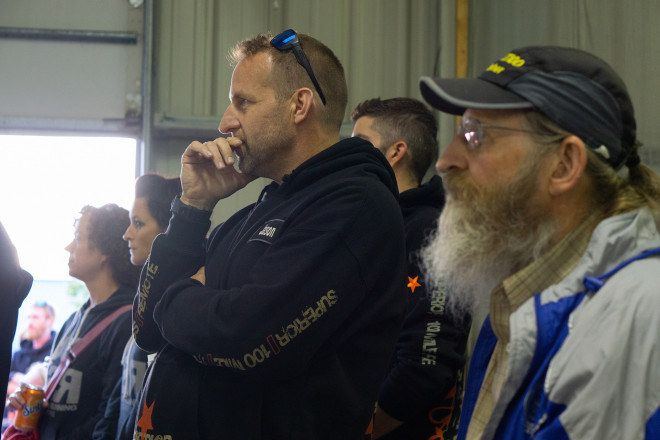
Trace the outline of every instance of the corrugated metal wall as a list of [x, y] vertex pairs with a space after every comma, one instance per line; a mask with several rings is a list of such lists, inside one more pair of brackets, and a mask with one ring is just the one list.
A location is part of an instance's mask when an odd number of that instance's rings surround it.
[[134, 121], [128, 120], [140, 114], [142, 47], [139, 35], [143, 28], [142, 9], [131, 6], [128, 1], [78, 0], [0, 0], [0, 117], [0, 128], [57, 129], [136, 132]]
[[470, 4], [470, 76], [476, 76], [494, 60], [505, 55], [509, 49], [535, 44], [549, 44], [574, 47], [589, 51], [607, 60], [626, 82], [635, 107], [639, 139], [646, 145], [642, 150], [642, 160], [660, 173], [660, 126], [657, 122], [660, 116], [660, 80], [657, 74], [660, 63], [660, 52], [657, 45], [660, 40], [660, 2], [656, 0], [502, 0], [496, 1], [472, 0]]
[[336, 53], [346, 69], [350, 95], [347, 113], [360, 101], [369, 97], [420, 96], [417, 84], [420, 74], [431, 72], [439, 60], [439, 24], [441, 3], [436, 0], [338, 0], [334, 1], [312, 0], [247, 0], [240, 2], [225, 0], [190, 0], [180, 1], [164, 0], [156, 4], [156, 113], [167, 115], [167, 121], [181, 117], [220, 117], [225, 110], [231, 75], [225, 56], [229, 48], [238, 41], [264, 31], [278, 32], [289, 27], [303, 33], [308, 33], [326, 44]]
[[155, 112], [174, 116], [220, 117], [226, 108], [231, 72], [225, 57], [229, 48], [239, 40], [270, 29], [274, 34], [290, 26], [299, 32], [310, 34], [330, 47], [344, 64], [350, 91], [349, 106], [351, 110], [360, 100], [376, 96], [419, 96], [418, 79], [421, 74], [432, 72], [438, 56], [440, 2], [436, 0], [333, 0], [246, 0], [239, 2], [227, 0], [162, 0], [156, 4], [156, 93]]

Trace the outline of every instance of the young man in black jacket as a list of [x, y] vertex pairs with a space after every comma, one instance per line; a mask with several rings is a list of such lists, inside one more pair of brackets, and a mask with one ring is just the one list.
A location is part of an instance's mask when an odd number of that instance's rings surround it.
[[[147, 371], [134, 438], [240, 439], [361, 439], [373, 411], [373, 404], [391, 358], [405, 307], [405, 248], [402, 216], [398, 207], [395, 176], [382, 155], [361, 139], [338, 140], [347, 101], [347, 90], [342, 65], [329, 49], [311, 37], [288, 31], [278, 36], [261, 35], [238, 44], [230, 55], [235, 65], [230, 92], [231, 102], [220, 123], [220, 131], [233, 136], [189, 145], [182, 157], [182, 195], [173, 202], [169, 229], [154, 241], [134, 305], [134, 335], [141, 348], [159, 352]], [[257, 176], [272, 179], [256, 203], [243, 209], [213, 231], [205, 243], [211, 212], [217, 202], [245, 186]], [[236, 154], [239, 171], [234, 168]]]
[[455, 319], [444, 308], [445, 292], [438, 290], [428, 291], [418, 263], [418, 253], [435, 227], [444, 203], [444, 194], [441, 177], [434, 176], [424, 184], [420, 184], [437, 155], [437, 123], [431, 111], [420, 101], [409, 98], [396, 98], [383, 100], [376, 98], [359, 103], [350, 117], [355, 122], [353, 135], [369, 141], [384, 155], [392, 167], [396, 177], [400, 196], [399, 203], [404, 217], [408, 271], [403, 283], [408, 286], [406, 318], [397, 343], [395, 356], [385, 381], [381, 387], [373, 424], [372, 438], [412, 440], [453, 438], [456, 432], [460, 405], [460, 388], [469, 320], [463, 317]]

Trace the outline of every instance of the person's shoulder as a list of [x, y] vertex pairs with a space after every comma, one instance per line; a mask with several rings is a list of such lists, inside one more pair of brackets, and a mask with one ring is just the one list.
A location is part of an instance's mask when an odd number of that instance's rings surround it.
[[108, 300], [108, 304], [111, 308], [116, 309], [123, 306], [128, 304], [132, 304], [138, 287], [121, 286]]
[[59, 331], [56, 335], [56, 339], [58, 335], [63, 333], [63, 331], [71, 325], [75, 318], [77, 314], [83, 314], [82, 308], [79, 308], [79, 309], [71, 313], [64, 322], [61, 327]]
[[124, 309], [120, 312], [119, 312], [108, 326], [109, 327], [121, 326], [126, 321], [132, 319], [131, 314], [132, 308], [127, 306], [132, 306], [135, 291], [127, 287], [120, 287], [108, 300], [96, 306], [90, 310], [90, 320], [89, 327], [100, 323], [104, 319], [119, 311], [119, 309]]
[[392, 170], [383, 155], [379, 152], [369, 143], [359, 138], [344, 139], [320, 153], [300, 168], [299, 172], [294, 172], [296, 183], [294, 184], [297, 188], [311, 186], [326, 188], [338, 189], [349, 185], [354, 191], [367, 191], [386, 192], [392, 194], [397, 194], [396, 179]]
[[[105, 347], [104, 350], [112, 350], [113, 347], [122, 346], [122, 351], [132, 333], [132, 316], [131, 309], [127, 309], [115, 317], [103, 330], [100, 337], [101, 343], [101, 347]], [[103, 314], [105, 315], [99, 317], [97, 323], [100, 323], [104, 318], [109, 316], [123, 306], [117, 306]]]
[[[651, 313], [660, 317], [660, 290], [658, 290], [658, 273], [660, 273], [660, 254], [659, 254], [636, 260], [619, 270], [605, 285], [611, 291], [611, 295], [617, 299], [621, 303], [645, 305], [644, 309], [651, 308], [648, 310], [638, 310], [642, 313]], [[625, 291], [625, 295], [621, 293]]]
[[[611, 339], [623, 344], [631, 337], [635, 337], [641, 332], [653, 332], [660, 336], [660, 292], [658, 288], [658, 273], [660, 273], [660, 255], [636, 260], [621, 268], [608, 279], [604, 283], [597, 292], [589, 292], [586, 298], [578, 308], [576, 315], [577, 320], [586, 319], [598, 326], [616, 323], [617, 330], [616, 335], [610, 335]], [[608, 332], [605, 328], [601, 333], [601, 337]]]
[[2, 279], [0, 286], [0, 315], [4, 319], [5, 316], [10, 316], [15, 313], [29, 292], [33, 282], [33, 278], [31, 274], [21, 268], [18, 259], [16, 249], [11, 241], [9, 236], [0, 222], [0, 279]]
[[23, 339], [20, 341], [19, 348], [18, 352], [23, 352], [29, 350], [31, 350], [33, 346], [32, 341], [27, 339]]
[[405, 222], [407, 228], [432, 227], [436, 224], [442, 211], [442, 209], [435, 206], [427, 205], [419, 205], [405, 209], [402, 206], [402, 211]]
[[373, 204], [386, 204], [399, 210], [396, 189], [381, 180], [378, 176], [368, 173], [364, 173], [357, 170], [340, 170], [318, 178], [312, 185], [295, 193], [293, 198], [313, 199], [319, 201], [323, 200], [324, 203], [354, 203], [366, 206]]

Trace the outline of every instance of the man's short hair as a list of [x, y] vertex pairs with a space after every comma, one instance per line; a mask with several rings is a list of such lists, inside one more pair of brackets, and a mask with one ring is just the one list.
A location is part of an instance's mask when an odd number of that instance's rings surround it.
[[354, 123], [359, 117], [368, 116], [373, 118], [372, 128], [380, 134], [384, 146], [389, 146], [400, 140], [405, 141], [408, 146], [408, 153], [410, 157], [410, 170], [419, 183], [421, 182], [429, 167], [435, 162], [438, 153], [437, 130], [437, 122], [431, 111], [419, 100], [401, 97], [382, 100], [378, 98], [370, 99], [358, 104], [351, 115], [351, 119]]
[[38, 308], [42, 308], [45, 312], [45, 314], [49, 317], [55, 317], [55, 312], [53, 306], [48, 303], [44, 301], [38, 301], [33, 304], [33, 307]]
[[[305, 34], [297, 34], [300, 44], [304, 51], [315, 75], [326, 98], [326, 105], [320, 105], [319, 110], [323, 124], [326, 128], [339, 131], [344, 118], [347, 102], [347, 86], [343, 66], [333, 52], [326, 46], [317, 40]], [[270, 43], [273, 37], [270, 33], [263, 33], [253, 37], [239, 42], [229, 51], [228, 58], [233, 68], [242, 60], [266, 51], [273, 61], [273, 68], [271, 74], [271, 84], [278, 98], [285, 99], [291, 96], [294, 91], [302, 87], [306, 87], [314, 91], [316, 90], [304, 67], [299, 64], [292, 50], [281, 51], [273, 47]]]

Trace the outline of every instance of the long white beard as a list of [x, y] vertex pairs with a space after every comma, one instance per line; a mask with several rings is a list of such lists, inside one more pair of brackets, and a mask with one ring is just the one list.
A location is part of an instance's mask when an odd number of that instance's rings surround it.
[[556, 231], [555, 223], [536, 209], [533, 198], [537, 188], [537, 167], [528, 171], [501, 188], [492, 187], [487, 190], [479, 190], [468, 182], [464, 176], [449, 176], [445, 178], [447, 202], [441, 215], [437, 229], [421, 252], [422, 264], [427, 278], [435, 288], [447, 288], [447, 309], [458, 316], [468, 313], [483, 314], [487, 308], [492, 290], [504, 280], [536, 259], [549, 248]]

